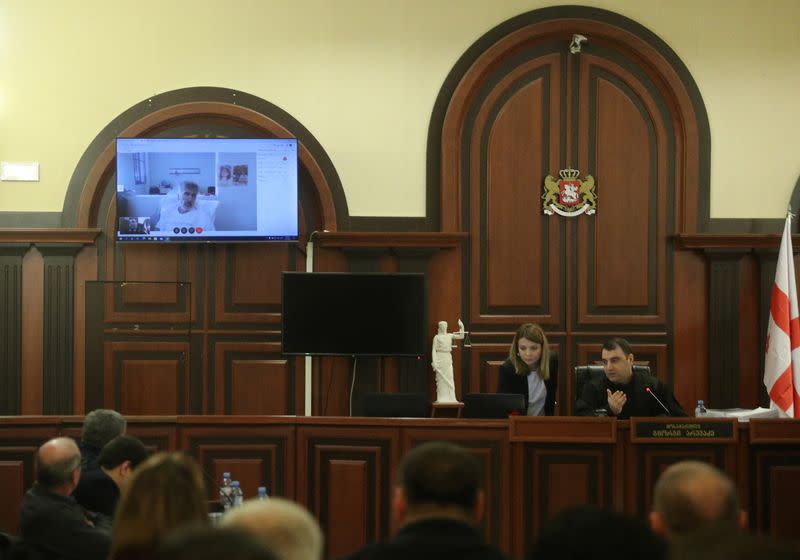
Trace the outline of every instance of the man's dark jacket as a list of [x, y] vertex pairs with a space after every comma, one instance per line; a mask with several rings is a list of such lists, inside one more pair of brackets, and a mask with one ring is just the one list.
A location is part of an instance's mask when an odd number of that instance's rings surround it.
[[465, 523], [454, 519], [432, 518], [414, 522], [402, 527], [394, 537], [388, 540], [372, 544], [347, 557], [346, 560], [480, 560], [507, 560], [506, 556], [493, 546], [485, 544], [476, 529]]
[[[596, 409], [605, 409], [608, 416], [614, 415], [608, 404], [607, 389], [613, 393], [619, 390], [625, 393], [627, 400], [620, 413], [615, 416], [619, 419], [627, 419], [631, 417], [641, 417], [670, 416], [683, 417], [688, 416], [681, 406], [674, 398], [667, 386], [655, 377], [639, 371], [634, 370], [631, 380], [627, 385], [620, 385], [610, 382], [604, 373], [588, 381], [584, 386], [582, 394], [578, 396], [575, 411], [575, 415], [594, 415]], [[653, 396], [654, 395], [664, 404], [663, 408]], [[652, 394], [647, 393], [649, 387]]]
[[82, 473], [79, 484], [73, 493], [73, 496], [77, 502], [87, 510], [103, 514], [113, 519], [115, 509], [119, 499], [120, 493], [118, 486], [100, 467]]
[[108, 555], [111, 541], [110, 532], [110, 521], [107, 517], [87, 511], [71, 497], [66, 497], [46, 490], [37, 483], [25, 494], [20, 508], [19, 535], [22, 541], [38, 550], [43, 558], [58, 558], [68, 560], [105, 560]]

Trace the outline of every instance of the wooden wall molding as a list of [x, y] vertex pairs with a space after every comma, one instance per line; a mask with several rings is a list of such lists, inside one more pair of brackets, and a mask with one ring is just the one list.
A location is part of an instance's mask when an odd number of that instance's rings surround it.
[[74, 266], [75, 256], [83, 247], [78, 244], [46, 244], [40, 243], [36, 245], [44, 260], [44, 301], [43, 412], [47, 414], [64, 414], [73, 412], [73, 399], [74, 349], [73, 345], [74, 327]]
[[739, 313], [741, 262], [743, 256], [741, 252], [723, 249], [719, 251], [708, 250], [709, 272], [709, 406], [716, 408], [731, 408], [739, 405], [739, 349], [740, 345], [739, 332]]
[[23, 257], [30, 247], [27, 243], [0, 245], [0, 372], [0, 414], [19, 414], [21, 410], [21, 400], [22, 356]]
[[2, 321], [3, 343], [0, 347], [0, 410], [5, 414], [70, 413], [73, 409], [75, 302], [75, 260], [78, 253], [95, 242], [101, 230], [72, 228], [1, 228], [0, 233], [0, 265], [4, 270], [0, 288], [6, 303], [0, 311]]
[[103, 402], [105, 407], [117, 410], [124, 414], [168, 414], [174, 412], [182, 414], [192, 411], [190, 395], [190, 381], [191, 363], [188, 341], [155, 340], [141, 342], [125, 341], [109, 341], [104, 344], [104, 370], [103, 385], [104, 397]]
[[283, 424], [254, 426], [245, 421], [238, 424], [235, 437], [231, 438], [231, 426], [218, 425], [207, 421], [180, 429], [180, 449], [190, 449], [209, 478], [209, 500], [217, 500], [216, 485], [222, 479], [222, 472], [234, 472], [247, 496], [255, 496], [258, 486], [266, 486], [270, 495], [284, 496], [291, 499], [295, 498], [295, 456], [296, 426]]
[[[777, 250], [781, 242], [782, 234], [778, 233], [762, 234], [676, 234], [674, 237], [677, 248], [691, 250], [706, 250], [729, 249], [741, 251], [748, 250], [773, 249]], [[800, 251], [800, 235], [792, 235], [792, 241], [793, 247], [797, 247], [796, 252]]]
[[101, 230], [97, 228], [5, 228], [0, 228], [0, 244], [30, 243], [59, 244], [71, 244], [91, 245], [95, 243], [97, 238], [100, 234]]
[[213, 370], [214, 376], [209, 383], [209, 400], [213, 402], [213, 411], [217, 414], [251, 415], [256, 414], [295, 414], [295, 397], [299, 383], [293, 367], [295, 360], [293, 356], [282, 356], [279, 343], [214, 340], [211, 355], [215, 361]]
[[[328, 536], [326, 544], [326, 557], [333, 558], [347, 554], [352, 542], [374, 542], [390, 532], [389, 505], [391, 498], [391, 466], [400, 460], [399, 433], [389, 428], [355, 426], [352, 430], [341, 427], [330, 430], [317, 427], [299, 428], [297, 466], [306, 476], [307, 483], [298, 488], [297, 499], [316, 515]], [[352, 518], [355, 524], [348, 522]]]
[[556, 513], [566, 508], [579, 505], [591, 505], [612, 510], [614, 502], [613, 488], [615, 467], [619, 467], [619, 463], [614, 456], [614, 447], [610, 445], [582, 444], [580, 452], [555, 444], [524, 444], [523, 471], [536, 474], [524, 477], [523, 498], [519, 501], [524, 504], [522, 518], [527, 522], [518, 537], [523, 550], [530, 550], [543, 524]]
[[277, 106], [247, 93], [224, 88], [204, 87], [192, 87], [159, 94], [128, 109], [102, 130], [86, 150], [73, 173], [67, 193], [62, 221], [67, 225], [86, 228], [102, 224], [101, 207], [111, 202], [105, 194], [111, 186], [109, 181], [115, 175], [115, 138], [159, 135], [171, 129], [181, 129], [203, 134], [196, 123], [203, 120], [207, 127], [210, 118], [239, 129], [239, 134], [273, 137], [297, 137], [299, 146], [299, 178], [301, 195], [310, 196], [311, 207], [305, 210], [315, 215], [309, 219], [316, 228], [334, 231], [349, 221], [347, 205], [338, 175], [330, 159], [320, 144], [303, 125]]
[[443, 249], [458, 248], [469, 235], [465, 232], [316, 232], [313, 239], [320, 247], [349, 249], [366, 248], [406, 249], [411, 248], [439, 248]]
[[25, 491], [31, 487], [35, 478], [35, 457], [38, 447], [47, 440], [58, 435], [61, 428], [53, 418], [26, 418], [9, 425], [3, 425], [0, 419], [0, 493], [4, 496], [5, 506], [0, 511], [0, 530], [15, 534], [19, 516], [19, 504]]

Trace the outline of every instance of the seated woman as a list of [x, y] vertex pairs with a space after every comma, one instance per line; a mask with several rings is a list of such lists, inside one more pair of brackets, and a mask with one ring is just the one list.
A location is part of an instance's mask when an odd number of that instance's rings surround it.
[[159, 453], [141, 464], [130, 477], [120, 499], [113, 524], [110, 560], [147, 560], [153, 557], [155, 551], [165, 537], [176, 529], [188, 524], [209, 524], [207, 497], [202, 471], [193, 459], [181, 453]]
[[549, 351], [547, 338], [541, 327], [535, 324], [527, 323], [519, 327], [510, 346], [509, 358], [500, 366], [497, 393], [514, 393], [523, 395], [528, 416], [553, 415], [557, 390], [558, 357]]

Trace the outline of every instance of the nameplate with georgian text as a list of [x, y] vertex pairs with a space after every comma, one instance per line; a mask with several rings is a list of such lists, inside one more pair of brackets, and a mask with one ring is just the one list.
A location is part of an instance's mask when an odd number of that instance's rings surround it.
[[660, 443], [672, 442], [693, 443], [732, 443], [738, 441], [738, 423], [735, 419], [727, 418], [666, 418], [662, 419], [646, 418], [631, 418], [631, 441], [635, 443]]

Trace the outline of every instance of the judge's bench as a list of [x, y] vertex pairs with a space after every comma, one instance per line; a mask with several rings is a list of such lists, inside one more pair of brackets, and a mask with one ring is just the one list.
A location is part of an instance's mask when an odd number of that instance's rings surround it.
[[[184, 450], [197, 460], [206, 474], [210, 500], [214, 499], [223, 472], [231, 472], [240, 481], [246, 497], [254, 497], [258, 486], [266, 485], [270, 494], [291, 498], [305, 505], [319, 519], [326, 536], [326, 557], [334, 558], [389, 535], [393, 529], [389, 507], [398, 463], [405, 452], [422, 441], [449, 440], [468, 448], [482, 462], [486, 509], [481, 528], [486, 538], [514, 556], [524, 556], [546, 518], [571, 504], [596, 504], [644, 517], [650, 508], [652, 488], [661, 471], [676, 460], [695, 459], [712, 463], [728, 474], [736, 483], [753, 530], [782, 537], [800, 539], [800, 527], [795, 521], [796, 504], [800, 503], [800, 421], [770, 419], [754, 420], [747, 423], [725, 418], [637, 418], [627, 421], [605, 418], [552, 417], [536, 418], [513, 416], [507, 420], [475, 420], [452, 418], [406, 419], [274, 416], [174, 416], [128, 418], [128, 433], [142, 439], [151, 451]], [[79, 438], [83, 417], [0, 417], [0, 493], [6, 506], [0, 512], [0, 531], [15, 532], [20, 499], [35, 479], [35, 450], [45, 441], [60, 434]]]

